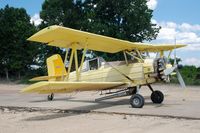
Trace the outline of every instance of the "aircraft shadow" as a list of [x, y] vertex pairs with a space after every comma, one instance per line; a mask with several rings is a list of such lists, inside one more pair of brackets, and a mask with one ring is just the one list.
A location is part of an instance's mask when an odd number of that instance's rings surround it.
[[[82, 106], [69, 109], [63, 110], [62, 111], [64, 112], [55, 113], [44, 115], [34, 116], [23, 120], [28, 121], [41, 121], [55, 119], [59, 118], [66, 117], [74, 116], [83, 114], [90, 113], [90, 111], [95, 110], [106, 108], [108, 108], [114, 106], [123, 105], [127, 105], [127, 107], [131, 108], [129, 101], [129, 98], [119, 99], [121, 100], [109, 101], [110, 100], [101, 101], [97, 102], [89, 100], [78, 100], [71, 98], [61, 98], [56, 100], [66, 100], [72, 102], [80, 102], [91, 103], [95, 103], [91, 105]], [[150, 101], [148, 100], [151, 98], [147, 97], [144, 97], [146, 98], [144, 99], [149, 101], [145, 102], [145, 106], [151, 106], [155, 108], [157, 108], [165, 106], [170, 106], [174, 104], [154, 104]], [[32, 101], [35, 102], [42, 102], [40, 101]]]
[[[67, 101], [71, 99], [74, 99], [74, 97], [67, 97], [63, 98], [56, 98], [52, 100], [55, 101], [66, 101], [67, 99]], [[33, 103], [46, 102], [51, 102], [46, 99], [41, 99], [43, 100], [33, 100], [28, 102]]]
[[[74, 97], [64, 97], [62, 98], [54, 98], [53, 101], [67, 101], [65, 100], [72, 102], [80, 102], [95, 103], [103, 103], [103, 101], [99, 102], [92, 101], [86, 100], [88, 101], [84, 100], [70, 100], [76, 98]], [[46, 99], [41, 99], [43, 100], [32, 100], [28, 102], [32, 103], [47, 102], [51, 102]], [[145, 99], [150, 99], [150, 97], [148, 96], [144, 96]], [[114, 103], [115, 105], [115, 102], [111, 101], [110, 102], [112, 105]], [[106, 101], [106, 103], [109, 103], [109, 101]], [[129, 99], [128, 97], [127, 101]]]
[[89, 113], [92, 110], [94, 110], [106, 108], [119, 105], [124, 105], [129, 104], [129, 100], [127, 99], [121, 99], [123, 100], [113, 101], [115, 102], [108, 101], [104, 101], [98, 102], [83, 100], [68, 100], [71, 102], [88, 102], [86, 103], [91, 102], [96, 104], [94, 105], [90, 105], [77, 107], [65, 110], [63, 111], [65, 112], [59, 113], [54, 113], [46, 115], [42, 115], [30, 117], [31, 118], [23, 119], [26, 121], [36, 121], [41, 120], [41, 121], [45, 120], [58, 119], [56, 118], [66, 117], [75, 116], [77, 115]]
[[[42, 121], [56, 119], [66, 117], [74, 116], [79, 115], [84, 113], [73, 113], [75, 112], [71, 113], [54, 113], [46, 115], [42, 115], [30, 117], [31, 118], [23, 119], [26, 121]], [[83, 112], [85, 113], [87, 112]]]
[[151, 106], [155, 108], [164, 107], [168, 107], [176, 105], [182, 105], [180, 104], [174, 104], [170, 103], [170, 104], [165, 103], [157, 104], [153, 103], [150, 101], [147, 102], [146, 101], [144, 106]]

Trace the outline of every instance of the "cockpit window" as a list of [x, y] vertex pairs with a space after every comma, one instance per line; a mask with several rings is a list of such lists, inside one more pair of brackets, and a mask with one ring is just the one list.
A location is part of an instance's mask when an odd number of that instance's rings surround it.
[[98, 58], [93, 58], [95, 59], [86, 60], [83, 64], [83, 69], [82, 70], [83, 72], [91, 70], [96, 70], [101, 67], [101, 63], [102, 61]]
[[91, 70], [95, 70], [99, 68], [99, 62], [98, 58], [94, 58], [96, 59], [89, 60], [89, 69]]

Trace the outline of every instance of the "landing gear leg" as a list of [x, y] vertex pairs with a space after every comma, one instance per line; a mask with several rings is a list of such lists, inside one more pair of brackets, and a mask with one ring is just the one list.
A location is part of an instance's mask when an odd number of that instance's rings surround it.
[[162, 92], [158, 90], [154, 91], [150, 84], [147, 85], [152, 92], [151, 97], [152, 102], [158, 104], [162, 103], [164, 100], [164, 96]]
[[47, 99], [48, 101], [52, 101], [54, 97], [54, 93], [51, 93], [51, 94], [47, 96]]
[[137, 86], [136, 93], [132, 95], [130, 99], [130, 103], [133, 108], [142, 108], [144, 104], [144, 97], [141, 95], [139, 93], [140, 86]]

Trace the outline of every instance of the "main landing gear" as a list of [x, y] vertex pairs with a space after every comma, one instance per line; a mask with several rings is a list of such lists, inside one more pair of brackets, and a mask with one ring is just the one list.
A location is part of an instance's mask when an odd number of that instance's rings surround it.
[[144, 100], [145, 101], [143, 96], [139, 94], [135, 94], [133, 95], [132, 95], [130, 99], [130, 103], [133, 108], [142, 108], [144, 104]]
[[47, 99], [48, 101], [52, 101], [54, 97], [54, 93], [51, 93], [51, 94], [47, 96]]
[[163, 102], [164, 98], [164, 96], [162, 92], [157, 90], [155, 91], [153, 91], [151, 95], [151, 99], [153, 103], [159, 104]]
[[[135, 108], [142, 108], [144, 106], [145, 100], [143, 96], [139, 94], [139, 89], [140, 91], [141, 86], [136, 86], [138, 87], [129, 87], [125, 89], [113, 92], [105, 93], [107, 95], [105, 96], [94, 100], [97, 102], [104, 100], [120, 97], [129, 96], [131, 96], [129, 101], [132, 107]], [[149, 83], [148, 85], [147, 85], [152, 92], [151, 97], [152, 102], [156, 104], [159, 104], [163, 102], [164, 98], [164, 96], [162, 92], [157, 90], [155, 92]]]
[[156, 104], [159, 104], [163, 102], [164, 98], [164, 96], [162, 92], [158, 90], [154, 91], [150, 84], [148, 86], [151, 91], [152, 91], [151, 98], [152, 102]]
[[[130, 99], [130, 103], [133, 108], [142, 108], [145, 102], [144, 97], [142, 95], [138, 94], [139, 90], [139, 87], [137, 87], [137, 89], [136, 93], [132, 95]], [[157, 90], [155, 92], [149, 83], [148, 85], [147, 85], [152, 92], [151, 97], [152, 102], [156, 104], [159, 104], [163, 102], [164, 98], [164, 96], [162, 92]]]
[[138, 86], [134, 88], [134, 93], [132, 95], [130, 99], [130, 103], [133, 108], [142, 108], [145, 102], [144, 97], [143, 96], [139, 94], [139, 90], [141, 87], [142, 86]]

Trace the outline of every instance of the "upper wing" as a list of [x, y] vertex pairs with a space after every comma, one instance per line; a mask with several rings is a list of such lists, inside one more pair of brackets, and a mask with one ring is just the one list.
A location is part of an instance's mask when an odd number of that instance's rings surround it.
[[121, 86], [126, 84], [127, 83], [119, 82], [74, 82], [56, 81], [43, 81], [31, 85], [26, 88], [25, 88], [20, 92], [34, 92], [47, 94], [52, 93], [69, 93], [75, 91], [83, 91], [98, 90], [107, 89], [116, 87]]
[[174, 45], [175, 44], [154, 45], [142, 43], [132, 42], [118, 39], [100, 35], [95, 34], [78, 30], [73, 29], [54, 25], [46, 28], [40, 31], [29, 38], [27, 40], [39, 42], [46, 43], [49, 45], [65, 48], [71, 48], [74, 42], [79, 43], [78, 48], [80, 49], [86, 47], [91, 50], [113, 53], [119, 52], [125, 50], [131, 50], [136, 49], [142, 51], [147, 51], [151, 52], [164, 51], [171, 50], [175, 48], [179, 48], [187, 45], [178, 44]]

